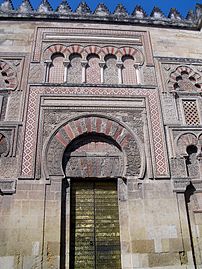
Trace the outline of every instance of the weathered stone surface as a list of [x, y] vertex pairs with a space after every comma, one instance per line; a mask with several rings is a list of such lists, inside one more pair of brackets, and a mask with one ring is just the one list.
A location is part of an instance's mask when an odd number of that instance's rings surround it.
[[[59, 3], [55, 12], [48, 1], [41, 1], [37, 10], [33, 10], [29, 0], [23, 0], [17, 11], [13, 7], [11, 1], [5, 0], [0, 7], [0, 140], [0, 268], [13, 269], [68, 268], [69, 262], [72, 258], [70, 252], [70, 236], [73, 230], [72, 223], [72, 185], [81, 180], [85, 187], [85, 182], [117, 182], [116, 203], [105, 194], [99, 202], [106, 207], [109, 213], [115, 203], [119, 211], [116, 216], [120, 229], [120, 240], [123, 269], [145, 268], [166, 269], [192, 268], [201, 266], [200, 256], [202, 251], [202, 194], [201, 145], [202, 141], [201, 112], [202, 65], [201, 54], [201, 4], [184, 19], [175, 9], [170, 10], [169, 19], [157, 7], [153, 9], [151, 16], [147, 15], [141, 7], [136, 7], [132, 14], [128, 14], [123, 5], [118, 5], [112, 15], [104, 4], [99, 4], [93, 13], [84, 1], [73, 12], [65, 0]], [[84, 210], [82, 217], [86, 217], [89, 210], [96, 208], [87, 192], [82, 194], [89, 203]], [[114, 230], [106, 229], [102, 247], [106, 250], [108, 235]], [[86, 221], [82, 227], [84, 234], [89, 227]], [[194, 109], [185, 108], [185, 104], [194, 103]], [[103, 212], [100, 212], [100, 221], [104, 221]], [[97, 229], [95, 222], [92, 226], [93, 232]], [[197, 122], [192, 118], [197, 115]], [[113, 225], [111, 218], [109, 224]]]

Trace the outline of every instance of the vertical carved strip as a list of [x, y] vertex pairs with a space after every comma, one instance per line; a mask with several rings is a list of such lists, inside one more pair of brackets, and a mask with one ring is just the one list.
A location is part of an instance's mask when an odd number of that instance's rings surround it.
[[52, 61], [48, 60], [50, 61], [46, 61], [45, 64], [46, 65], [45, 69], [44, 82], [49, 82], [50, 66], [51, 68]]

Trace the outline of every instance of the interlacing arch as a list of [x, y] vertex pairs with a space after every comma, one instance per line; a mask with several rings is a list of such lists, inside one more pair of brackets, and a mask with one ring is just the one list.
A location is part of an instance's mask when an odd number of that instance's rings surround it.
[[182, 91], [187, 91], [192, 92], [196, 91], [201, 90], [202, 84], [201, 76], [191, 68], [188, 66], [179, 66], [172, 72], [171, 73], [167, 82], [168, 86], [168, 89], [171, 91], [175, 90]]

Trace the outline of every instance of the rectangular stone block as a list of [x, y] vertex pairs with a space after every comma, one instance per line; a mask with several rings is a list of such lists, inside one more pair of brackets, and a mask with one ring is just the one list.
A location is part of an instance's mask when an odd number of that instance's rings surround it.
[[170, 239], [169, 240], [169, 251], [172, 252], [178, 252], [183, 251], [183, 244], [182, 239], [176, 239], [172, 238]]
[[0, 257], [0, 268], [5, 269], [14, 269], [14, 257], [12, 256], [7, 256], [5, 257]]
[[170, 266], [174, 265], [179, 266], [181, 264], [180, 261], [179, 253], [160, 253], [158, 254], [154, 253], [150, 253], [152, 254], [148, 254], [149, 267], [156, 267], [160, 268], [164, 266]]
[[58, 256], [60, 253], [60, 243], [58, 242], [53, 242], [49, 241], [51, 242], [47, 242], [47, 254], [49, 257], [52, 256]]
[[44, 192], [42, 191], [33, 191], [35, 190], [29, 192], [29, 199], [36, 200], [43, 200], [44, 198]]
[[154, 240], [135, 240], [133, 241], [132, 242], [132, 252], [135, 253], [150, 253], [155, 252]]

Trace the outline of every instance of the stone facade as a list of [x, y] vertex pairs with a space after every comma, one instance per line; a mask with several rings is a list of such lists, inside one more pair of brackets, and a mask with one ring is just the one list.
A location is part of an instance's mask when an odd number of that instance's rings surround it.
[[[14, 10], [10, 0], [5, 0], [0, 7], [0, 208], [0, 269], [75, 269], [71, 247], [75, 245], [72, 241], [72, 209], [77, 207], [73, 203], [72, 184], [75, 188], [77, 180], [85, 188], [85, 182], [93, 182], [94, 193], [98, 181], [98, 198], [103, 181], [107, 191], [107, 180], [117, 187], [118, 226], [120, 231], [115, 232], [120, 244], [121, 269], [198, 269], [202, 268], [202, 107], [201, 94], [202, 90], [201, 5], [197, 5], [196, 10], [183, 19], [175, 9], [171, 9], [167, 19], [157, 7], [153, 10], [151, 16], [147, 18], [143, 9], [137, 6], [130, 16], [122, 5], [118, 5], [113, 14], [101, 3], [92, 14], [86, 3], [81, 3], [74, 13], [66, 2], [62, 1], [57, 10], [53, 11], [47, 0], [42, 2], [37, 11], [34, 11], [29, 1], [24, 0], [18, 11]], [[113, 259], [115, 250], [108, 250], [106, 243], [101, 250]], [[111, 213], [110, 197], [106, 195], [102, 201]], [[88, 269], [103, 269], [112, 268], [106, 264], [102, 267], [96, 266]], [[81, 186], [81, 193], [88, 199], [88, 189], [84, 192]], [[84, 216], [89, 208], [83, 206]], [[113, 223], [109, 222], [109, 231], [113, 227]]]

